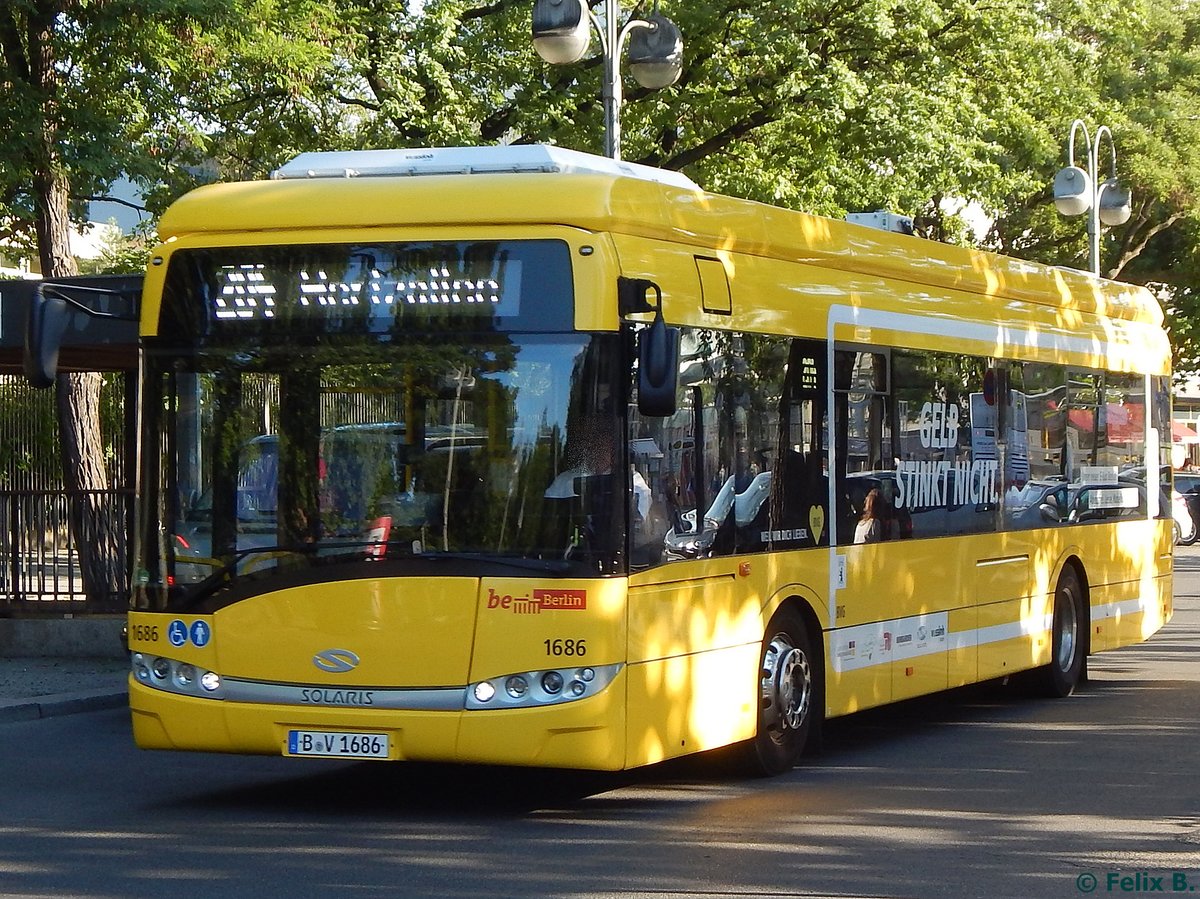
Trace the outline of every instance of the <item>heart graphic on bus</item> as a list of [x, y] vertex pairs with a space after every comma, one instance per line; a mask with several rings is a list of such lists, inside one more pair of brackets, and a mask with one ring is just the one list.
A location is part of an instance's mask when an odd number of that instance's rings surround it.
[[809, 521], [812, 535], [815, 542], [819, 542], [822, 535], [825, 523], [825, 515], [823, 507], [819, 506], [814, 506], [810, 508], [809, 517]]

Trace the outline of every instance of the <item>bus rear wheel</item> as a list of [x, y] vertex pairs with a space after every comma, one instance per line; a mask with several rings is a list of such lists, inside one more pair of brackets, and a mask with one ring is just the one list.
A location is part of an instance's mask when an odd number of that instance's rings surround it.
[[792, 608], [783, 608], [774, 616], [764, 637], [760, 659], [758, 697], [757, 734], [746, 746], [750, 771], [759, 775], [771, 776], [791, 770], [798, 762], [814, 726], [814, 717], [819, 714], [817, 658], [813, 651], [809, 631], [800, 615]]
[[1077, 573], [1068, 566], [1060, 576], [1054, 598], [1052, 633], [1052, 651], [1050, 663], [1039, 670], [1042, 692], [1053, 697], [1066, 697], [1072, 693], [1081, 679], [1086, 653], [1085, 641], [1088, 628], [1083, 599], [1083, 592]]

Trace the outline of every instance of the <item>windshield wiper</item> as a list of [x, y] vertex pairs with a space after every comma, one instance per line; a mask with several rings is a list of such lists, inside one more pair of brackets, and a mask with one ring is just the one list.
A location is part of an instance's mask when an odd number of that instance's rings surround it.
[[[193, 586], [182, 598], [184, 606], [191, 606], [212, 595], [233, 582], [237, 567], [248, 556], [267, 553], [287, 553], [303, 555], [315, 555], [319, 548], [318, 544], [297, 544], [249, 548], [233, 552], [232, 559], [203, 580]], [[187, 559], [176, 558], [176, 564], [187, 563]]]

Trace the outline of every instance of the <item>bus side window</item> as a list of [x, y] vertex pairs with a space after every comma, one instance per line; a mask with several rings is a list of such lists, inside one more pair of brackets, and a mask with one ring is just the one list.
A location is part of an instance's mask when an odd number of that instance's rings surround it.
[[[887, 499], [895, 494], [895, 461], [897, 456], [892, 441], [893, 425], [890, 354], [882, 349], [840, 349], [835, 352], [834, 432], [832, 438], [835, 447], [837, 498], [836, 532], [839, 545], [852, 543], [864, 532], [858, 525], [865, 515], [876, 515], [881, 518], [876, 531], [880, 540], [898, 537], [894, 511]], [[868, 506], [867, 497], [874, 497]]]
[[777, 464], [772, 482], [770, 527], [772, 548], [779, 549], [828, 545], [831, 519], [828, 513], [828, 444], [826, 440], [826, 344], [822, 341], [798, 339], [789, 341], [786, 378], [779, 399]]

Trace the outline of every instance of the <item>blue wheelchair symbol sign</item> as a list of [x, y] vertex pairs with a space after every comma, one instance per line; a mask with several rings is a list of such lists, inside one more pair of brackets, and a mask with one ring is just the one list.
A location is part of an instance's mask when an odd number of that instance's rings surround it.
[[169, 640], [172, 645], [179, 648], [188, 642], [188, 630], [186, 625], [182, 620], [176, 619], [169, 624], [167, 631]]
[[190, 632], [191, 641], [198, 647], [203, 647], [209, 642], [211, 635], [211, 630], [207, 624], [201, 620], [197, 620], [191, 625]]

